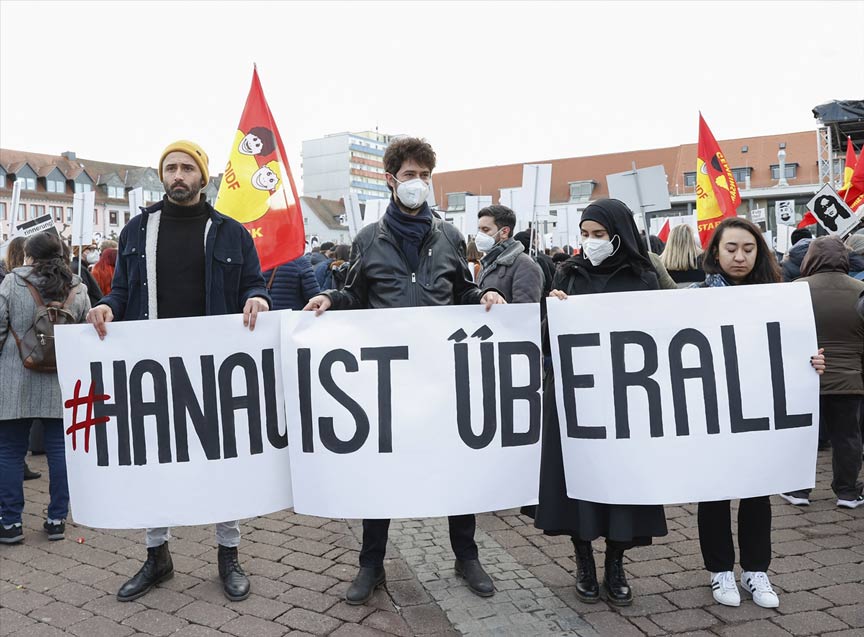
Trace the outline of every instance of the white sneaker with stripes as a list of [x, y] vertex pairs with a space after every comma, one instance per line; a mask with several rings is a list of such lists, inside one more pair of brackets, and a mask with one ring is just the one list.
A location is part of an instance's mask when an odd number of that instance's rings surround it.
[[776, 593], [773, 589], [765, 572], [755, 572], [743, 571], [741, 575], [741, 585], [752, 595], [754, 603], [763, 608], [777, 608], [779, 605], [779, 599]]
[[736, 584], [734, 573], [731, 571], [712, 573], [711, 582], [713, 596], [716, 601], [723, 605], [736, 607], [740, 605], [741, 600], [738, 588]]

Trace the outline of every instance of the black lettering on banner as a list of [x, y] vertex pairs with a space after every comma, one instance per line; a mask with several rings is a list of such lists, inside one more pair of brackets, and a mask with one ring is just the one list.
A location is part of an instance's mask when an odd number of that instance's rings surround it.
[[473, 449], [484, 449], [494, 438], [497, 428], [497, 412], [496, 405], [494, 347], [494, 343], [484, 342], [480, 344], [481, 362], [481, 376], [483, 407], [483, 426], [480, 434], [475, 434], [472, 427], [470, 396], [471, 398], [469, 364], [467, 343], [458, 343], [454, 344], [456, 394], [457, 402], [457, 426], [460, 437], [467, 446]]
[[[235, 353], [225, 359], [220, 366], [218, 374], [224, 455], [225, 459], [237, 457], [235, 422], [235, 411], [246, 408], [250, 441], [250, 451], [253, 455], [263, 452], [261, 429], [261, 416], [257, 367], [254, 359], [246, 353]], [[245, 375], [245, 393], [234, 397], [232, 382], [233, 370], [240, 367]]]
[[297, 353], [298, 387], [298, 394], [301, 424], [301, 436], [302, 452], [307, 453], [314, 452], [314, 442], [313, 421], [311, 403], [311, 353], [309, 348], [298, 348]]
[[391, 362], [395, 360], [409, 360], [409, 350], [407, 346], [394, 346], [391, 347], [361, 348], [360, 353], [362, 361], [372, 360], [377, 362], [378, 382], [378, 451], [382, 453], [391, 453], [393, 449], [392, 432], [392, 401]]
[[[108, 416], [116, 419], [118, 436], [118, 456], [120, 466], [131, 465], [130, 435], [129, 424], [129, 407], [126, 368], [126, 361], [113, 361], [113, 367], [114, 389], [113, 388], [114, 403], [110, 404], [103, 401], [95, 401], [93, 408], [94, 416], [98, 418]], [[97, 466], [109, 466], [109, 458], [106, 426], [94, 427], [97, 453]], [[97, 396], [105, 393], [102, 372], [102, 364], [98, 362], [91, 362], [90, 367], [91, 378], [94, 385], [94, 391]]]
[[[170, 426], [167, 379], [165, 371], [157, 361], [145, 358], [134, 365], [129, 376], [133, 457], [135, 466], [147, 464], [144, 418], [148, 416], [154, 416], [156, 421], [159, 463], [171, 462]], [[143, 378], [145, 374], [151, 376], [154, 392], [154, 400], [145, 402], [143, 398]]]
[[[685, 379], [701, 379], [707, 434], [718, 434], [720, 430], [716, 381], [714, 370], [713, 354], [707, 337], [697, 330], [689, 328], [678, 332], [671, 341], [669, 347], [670, 374], [676, 427], [676, 435], [685, 436], [690, 434]], [[685, 345], [692, 345], [698, 349], [700, 363], [697, 367], [685, 368], [682, 359], [682, 351]]]
[[734, 326], [724, 324], [721, 328], [721, 333], [725, 365], [731, 425], [731, 432], [735, 433], [755, 431], [766, 431], [770, 429], [770, 422], [768, 417], [750, 418], [745, 418], [743, 414], [742, 399], [736, 340]]
[[322, 359], [319, 368], [319, 378], [322, 388], [351, 413], [356, 425], [355, 435], [347, 441], [340, 440], [336, 435], [332, 417], [319, 417], [319, 427], [322, 444], [329, 450], [335, 453], [344, 454], [351, 453], [361, 448], [367, 439], [370, 432], [370, 426], [368, 417], [360, 405], [344, 392], [335, 382], [332, 376], [332, 368], [335, 363], [341, 362], [349, 373], [357, 372], [359, 368], [357, 360], [351, 353], [343, 349], [337, 349], [327, 353]]
[[805, 427], [812, 426], [812, 413], [789, 415], [787, 411], [785, 378], [782, 351], [782, 342], [779, 322], [771, 322], [766, 325], [767, 329], [772, 386], [774, 415], [774, 426], [776, 430]]
[[188, 413], [202, 448], [208, 460], [220, 459], [219, 421], [214, 356], [203, 354], [200, 358], [202, 385], [202, 402], [199, 403], [183, 361], [181, 357], [169, 357], [169, 365], [171, 380], [177, 462], [189, 462], [187, 427], [187, 413]]
[[276, 393], [275, 354], [271, 347], [262, 351], [262, 369], [265, 405], [266, 427], [268, 440], [274, 449], [284, 449], [288, 444], [287, 427], [284, 433], [279, 433], [278, 408]]
[[600, 345], [599, 333], [589, 333], [587, 334], [573, 334], [559, 335], [558, 339], [561, 367], [562, 389], [566, 421], [567, 434], [568, 438], [587, 439], [605, 439], [607, 435], [605, 426], [584, 426], [578, 424], [575, 395], [574, 389], [594, 388], [594, 376], [590, 374], [575, 374], [573, 367], [573, 348], [580, 347], [595, 347]]
[[[539, 392], [541, 384], [541, 368], [542, 356], [538, 347], [530, 341], [523, 342], [503, 342], [498, 344], [500, 397], [502, 437], [502, 448], [529, 445], [539, 442], [541, 430], [541, 398]], [[528, 359], [529, 369], [529, 383], [525, 386], [513, 386], [512, 356], [524, 356]], [[514, 404], [516, 400], [526, 400], [529, 405], [529, 427], [527, 432], [517, 434], [514, 430]]]
[[[661, 394], [659, 384], [651, 376], [658, 370], [658, 356], [656, 344], [651, 336], [643, 332], [635, 331], [610, 332], [613, 386], [613, 400], [615, 412], [616, 439], [630, 439], [630, 425], [627, 392], [628, 387], [641, 387], [645, 389], [648, 400], [650, 437], [663, 437], [663, 427]], [[625, 366], [625, 345], [637, 345], [642, 348], [644, 355], [644, 365], [641, 370], [628, 372]]]

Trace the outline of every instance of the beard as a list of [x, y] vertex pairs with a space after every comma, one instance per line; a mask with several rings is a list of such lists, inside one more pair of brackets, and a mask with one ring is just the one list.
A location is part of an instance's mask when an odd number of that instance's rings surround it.
[[197, 201], [201, 188], [200, 186], [194, 187], [188, 187], [185, 185], [163, 183], [166, 192], [171, 200], [181, 205]]

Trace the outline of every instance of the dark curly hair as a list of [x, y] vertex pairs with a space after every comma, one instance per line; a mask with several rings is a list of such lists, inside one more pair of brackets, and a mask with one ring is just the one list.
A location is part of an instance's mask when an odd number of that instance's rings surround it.
[[729, 228], [738, 228], [746, 231], [753, 235], [757, 248], [757, 254], [753, 269], [741, 283], [746, 284], [758, 284], [779, 282], [782, 278], [779, 266], [773, 252], [766, 242], [759, 227], [749, 220], [738, 217], [731, 217], [723, 220], [715, 229], [703, 254], [703, 270], [709, 274], [725, 274], [719, 263], [719, 251], [724, 231]]
[[430, 144], [425, 139], [410, 137], [401, 137], [391, 141], [385, 152], [383, 160], [385, 171], [394, 177], [399, 171], [406, 160], [412, 160], [422, 166], [426, 167], [433, 172], [436, 164], [436, 155]]
[[67, 262], [64, 258], [63, 244], [56, 232], [48, 230], [38, 233], [28, 238], [24, 246], [25, 255], [33, 259], [31, 276], [35, 274], [41, 277], [38, 287], [45, 300], [64, 300], [72, 288], [72, 279], [73, 275]]

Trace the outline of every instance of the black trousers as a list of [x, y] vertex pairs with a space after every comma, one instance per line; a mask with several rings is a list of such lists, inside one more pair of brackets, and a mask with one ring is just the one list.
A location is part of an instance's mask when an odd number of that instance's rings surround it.
[[[386, 549], [390, 523], [390, 519], [363, 519], [363, 540], [359, 559], [360, 567], [382, 567]], [[451, 546], [457, 559], [464, 560], [478, 559], [478, 550], [474, 537], [476, 526], [476, 517], [472, 514], [453, 516], [448, 517]]]
[[[741, 499], [738, 516], [738, 534], [740, 553], [740, 563], [743, 570], [750, 571], [767, 571], [771, 560], [771, 506], [769, 496]], [[735, 552], [732, 535], [730, 501], [702, 502], [698, 504], [698, 523], [700, 546], [706, 569], [712, 572], [732, 571], [735, 563]]]
[[[862, 463], [862, 441], [861, 422], [863, 401], [861, 396], [833, 395], [821, 395], [820, 400], [820, 423], [832, 445], [832, 462], [833, 478], [831, 486], [834, 493], [840, 499], [855, 500], [862, 492], [864, 485], [859, 479]], [[808, 498], [811, 490], [807, 489], [792, 492], [791, 495]]]

